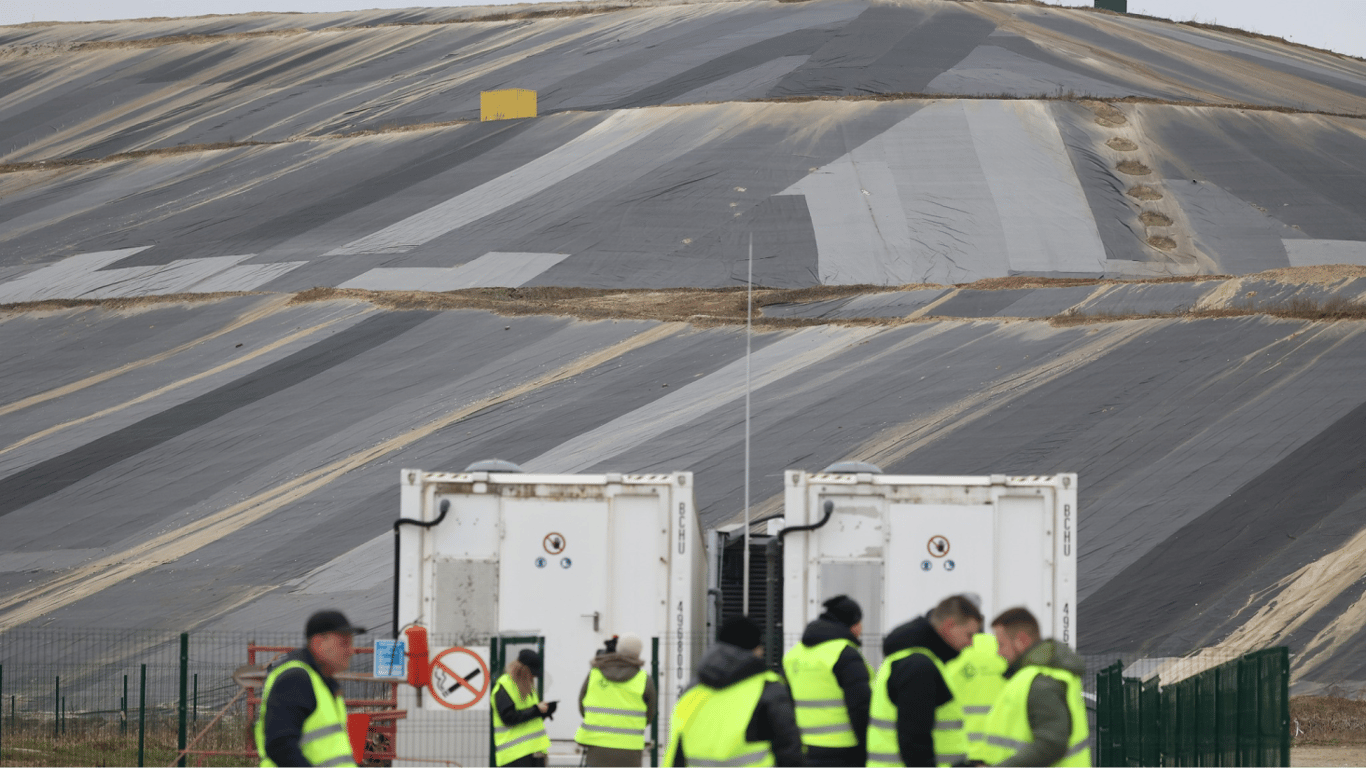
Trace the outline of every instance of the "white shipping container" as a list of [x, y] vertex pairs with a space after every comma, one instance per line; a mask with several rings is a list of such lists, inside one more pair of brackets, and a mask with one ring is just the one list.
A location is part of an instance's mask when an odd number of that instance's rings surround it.
[[[901, 623], [925, 612], [951, 594], [977, 593], [987, 623], [1004, 609], [1024, 605], [1038, 617], [1042, 633], [1076, 647], [1076, 542], [1077, 496], [1075, 474], [1024, 477], [992, 476], [896, 476], [873, 473], [815, 473], [789, 469], [785, 477], [785, 513], [782, 525], [789, 528], [820, 523], [827, 500], [834, 509], [825, 525], [810, 531], [790, 531], [784, 538], [783, 626], [789, 638], [800, 634], [806, 624], [820, 615], [824, 599], [846, 593], [863, 605], [865, 637], [880, 637]], [[880, 642], [867, 649], [872, 660], [881, 656]]]
[[[645, 670], [650, 671], [652, 637], [660, 640], [660, 741], [667, 740], [669, 705], [689, 680], [705, 624], [705, 559], [693, 500], [691, 472], [639, 475], [551, 475], [475, 471], [444, 473], [404, 469], [401, 481], [401, 517], [426, 522], [438, 519], [441, 502], [450, 502], [446, 519], [430, 527], [400, 525], [396, 612], [398, 627], [424, 626], [434, 639], [455, 638], [464, 646], [487, 653], [487, 636], [536, 635], [545, 637], [544, 699], [561, 701], [556, 717], [546, 725], [553, 743], [552, 764], [578, 764], [574, 734], [581, 720], [577, 708], [578, 689], [589, 670], [588, 661], [611, 635], [632, 632], [644, 639]], [[410, 712], [398, 725], [399, 755], [417, 760], [444, 760], [466, 765], [489, 765], [487, 740], [488, 696], [469, 709], [452, 712], [424, 691], [420, 704], [413, 688], [401, 685], [399, 708]], [[477, 734], [481, 724], [461, 718], [482, 718], [482, 737], [469, 736], [452, 755], [448, 735], [454, 730]], [[443, 650], [434, 644], [429, 653], [434, 657]], [[495, 680], [502, 670], [489, 670]]]

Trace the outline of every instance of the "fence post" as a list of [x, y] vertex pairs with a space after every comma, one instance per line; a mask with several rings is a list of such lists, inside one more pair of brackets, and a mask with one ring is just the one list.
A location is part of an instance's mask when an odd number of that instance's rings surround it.
[[[660, 708], [657, 704], [654, 720], [651, 724], [651, 737], [653, 744], [651, 752], [651, 767], [659, 766], [659, 732]], [[659, 683], [659, 637], [652, 637], [651, 664], [651, 677], [654, 682], [657, 700], [660, 688]]]
[[54, 740], [60, 736], [60, 709], [61, 705], [60, 682], [59, 674], [55, 679], [54, 704]]
[[497, 707], [495, 699], [496, 693], [493, 686], [501, 675], [504, 666], [501, 660], [500, 638], [496, 636], [491, 638], [491, 658], [493, 665], [491, 675], [494, 679], [490, 686], [489, 694], [490, 712], [488, 745], [489, 743], [489, 764], [496, 766], [495, 718]]
[[67, 732], [65, 727], [66, 719], [65, 695], [61, 697], [60, 717], [60, 731], [63, 735]]
[[121, 701], [122, 718], [120, 730], [122, 735], [126, 735], [128, 723], [128, 674], [123, 674], [123, 691]]
[[146, 664], [142, 663], [140, 671], [140, 693], [139, 716], [138, 743], [138, 759], [137, 764], [138, 768], [143, 768], [144, 764], [145, 748], [146, 683]]
[[193, 676], [193, 696], [192, 721], [197, 722], [197, 712], [198, 708], [197, 701], [197, 684], [198, 676], [196, 672]]
[[0, 759], [2, 759], [3, 753], [3, 664], [0, 664]]
[[180, 665], [179, 688], [178, 725], [178, 748], [180, 756], [177, 765], [183, 768], [187, 765], [185, 752], [187, 740], [188, 686], [188, 660], [189, 652], [188, 633], [182, 632], [180, 636]]

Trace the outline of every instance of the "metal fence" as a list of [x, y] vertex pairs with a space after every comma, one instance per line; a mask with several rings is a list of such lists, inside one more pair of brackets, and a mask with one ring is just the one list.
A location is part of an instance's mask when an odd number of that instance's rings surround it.
[[1181, 659], [1159, 659], [1137, 666], [1116, 662], [1096, 674], [1095, 761], [1097, 765], [1130, 766], [1282, 766], [1290, 765], [1289, 650], [1279, 646], [1227, 660], [1205, 653]]
[[[0, 764], [49, 765], [243, 765], [256, 760], [251, 728], [259, 705], [260, 668], [303, 640], [296, 632], [225, 633], [221, 632], [79, 631], [28, 628], [12, 630], [0, 637]], [[1279, 647], [1240, 658], [1206, 652], [1189, 657], [1148, 659], [1085, 656], [1088, 700], [1095, 702], [1091, 727], [1097, 765], [1288, 765], [1288, 653]], [[540, 639], [432, 635], [431, 654], [447, 653], [439, 681], [456, 696], [435, 697], [435, 689], [365, 679], [374, 667], [373, 646], [361, 645], [342, 686], [352, 712], [369, 715], [368, 758], [376, 765], [488, 765], [491, 752], [488, 694], [503, 665], [523, 647], [545, 647]], [[659, 764], [677, 692], [661, 690], [658, 721], [647, 737], [646, 764]], [[563, 699], [559, 719], [577, 725], [576, 698], [582, 678], [543, 680], [548, 697]], [[670, 656], [678, 638], [646, 638], [647, 669], [659, 679], [655, 661]], [[570, 654], [586, 676], [591, 650], [545, 649], [550, 659]], [[864, 637], [865, 657], [875, 669], [882, 661], [882, 637]], [[709, 643], [702, 637], [687, 637], [694, 664]], [[781, 645], [786, 650], [800, 641], [799, 633], [784, 633]], [[484, 696], [478, 707], [459, 699], [467, 692]]]

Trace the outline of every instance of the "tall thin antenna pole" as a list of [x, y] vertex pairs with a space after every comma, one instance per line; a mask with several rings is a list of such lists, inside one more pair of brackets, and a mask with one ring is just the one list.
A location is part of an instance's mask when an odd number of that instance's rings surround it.
[[745, 369], [746, 373], [744, 431], [744, 520], [742, 600], [742, 612], [746, 617], [749, 613], [750, 579], [750, 418], [751, 372], [750, 359], [752, 332], [752, 295], [753, 237], [751, 232], [749, 236], [749, 244], [747, 286], [747, 308]]

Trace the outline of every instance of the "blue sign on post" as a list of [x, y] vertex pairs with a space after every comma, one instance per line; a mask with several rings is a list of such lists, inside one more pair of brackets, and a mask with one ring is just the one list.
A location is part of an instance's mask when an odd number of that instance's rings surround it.
[[405, 641], [376, 639], [374, 644], [373, 675], [377, 678], [406, 678], [406, 662]]

